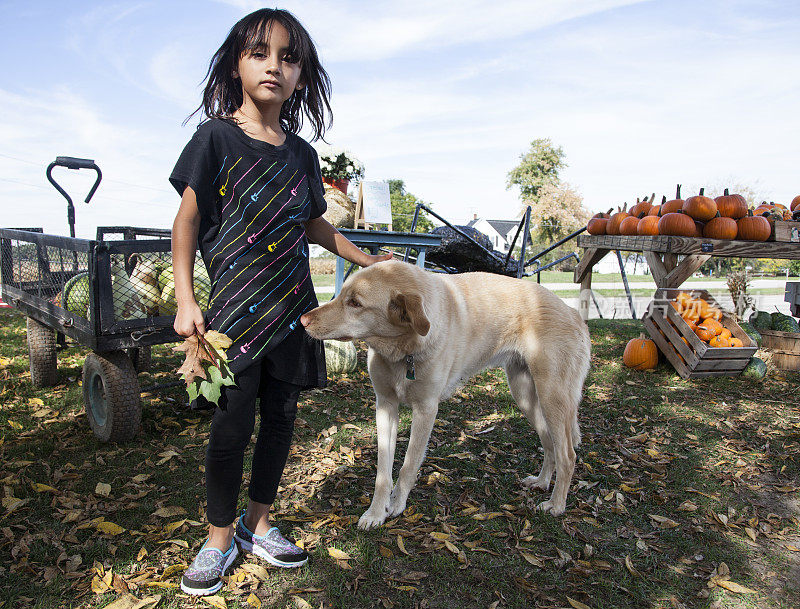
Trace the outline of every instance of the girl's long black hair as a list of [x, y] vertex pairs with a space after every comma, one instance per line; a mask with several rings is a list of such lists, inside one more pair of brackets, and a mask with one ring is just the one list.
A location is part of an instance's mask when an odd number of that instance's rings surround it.
[[201, 109], [208, 118], [228, 118], [243, 104], [241, 80], [233, 77], [232, 73], [238, 66], [239, 58], [245, 53], [258, 50], [269, 37], [271, 25], [276, 22], [285, 27], [289, 35], [289, 53], [297, 59], [301, 68], [301, 80], [305, 86], [294, 91], [281, 107], [280, 118], [282, 127], [293, 133], [298, 133], [303, 124], [303, 115], [307, 116], [313, 131], [313, 140], [323, 139], [324, 133], [333, 120], [329, 99], [331, 92], [330, 79], [320, 63], [313, 41], [306, 30], [290, 12], [279, 9], [260, 9], [244, 17], [233, 26], [224, 42], [212, 58], [206, 75], [203, 80], [207, 80], [201, 105], [184, 121], [183, 126]]

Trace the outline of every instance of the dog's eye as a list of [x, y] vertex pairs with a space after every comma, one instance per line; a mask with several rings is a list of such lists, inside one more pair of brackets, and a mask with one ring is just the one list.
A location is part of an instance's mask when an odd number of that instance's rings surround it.
[[347, 301], [347, 305], [354, 308], [358, 308], [362, 306], [360, 302], [354, 298], [352, 298]]

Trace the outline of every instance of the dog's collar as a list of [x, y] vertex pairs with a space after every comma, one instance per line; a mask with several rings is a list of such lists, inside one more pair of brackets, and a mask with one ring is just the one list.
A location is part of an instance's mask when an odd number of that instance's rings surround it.
[[409, 354], [405, 356], [406, 372], [406, 378], [409, 380], [415, 380], [415, 375], [414, 358], [413, 354]]

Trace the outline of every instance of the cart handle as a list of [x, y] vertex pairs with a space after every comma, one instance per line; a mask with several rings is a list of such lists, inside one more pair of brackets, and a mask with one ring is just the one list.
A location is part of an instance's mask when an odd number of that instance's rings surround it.
[[[61, 166], [75, 170], [83, 168], [96, 170], [97, 176], [96, 180], [85, 199], [87, 205], [98, 187], [102, 177], [99, 167], [95, 164], [94, 160], [60, 156], [46, 168], [46, 176], [52, 185], [66, 198], [68, 205], [68, 222], [70, 229], [70, 236], [75, 238], [75, 212], [73, 203], [71, 198], [68, 194], [52, 177], [52, 169], [57, 166]], [[77, 256], [75, 261], [77, 269]]]
[[98, 187], [102, 177], [99, 167], [95, 164], [94, 160], [77, 158], [73, 157], [60, 156], [47, 167], [46, 175], [51, 184], [65, 197], [71, 206], [72, 200], [66, 192], [52, 177], [52, 169], [57, 166], [62, 166], [72, 170], [85, 169], [94, 169], [97, 174], [97, 179], [84, 200], [88, 204]]

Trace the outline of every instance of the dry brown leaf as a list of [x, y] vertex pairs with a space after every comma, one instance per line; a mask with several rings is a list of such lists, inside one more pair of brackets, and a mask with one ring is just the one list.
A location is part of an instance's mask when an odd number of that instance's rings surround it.
[[625, 565], [629, 572], [635, 577], [641, 577], [641, 573], [635, 568], [631, 559], [629, 555], [625, 555]]
[[350, 560], [353, 558], [345, 552], [333, 547], [329, 547], [328, 552], [331, 557], [338, 560]]
[[397, 537], [397, 544], [399, 549], [403, 554], [410, 555], [410, 553], [406, 550], [402, 536], [398, 534]]
[[185, 514], [186, 510], [182, 507], [178, 506], [168, 506], [159, 509], [154, 512], [153, 515], [159, 517], [165, 518]]
[[143, 546], [139, 551], [136, 559], [137, 561], [141, 561], [142, 559], [148, 555], [148, 553], [145, 547]]
[[159, 578], [159, 581], [164, 581], [168, 579], [174, 575], [178, 573], [183, 573], [187, 568], [187, 566], [182, 564], [174, 564], [167, 567]]
[[388, 558], [392, 558], [394, 555], [392, 551], [387, 547], [383, 545], [379, 545], [379, 552], [383, 557]]
[[217, 609], [227, 609], [227, 604], [224, 598], [217, 595], [209, 596], [201, 597], [203, 601], [216, 608]]
[[745, 527], [744, 529], [749, 538], [753, 541], [756, 541], [757, 533], [758, 532], [754, 529], [749, 527]]
[[589, 606], [579, 601], [573, 599], [567, 596], [567, 600], [572, 607], [576, 609], [591, 609]]
[[98, 482], [95, 489], [95, 494], [105, 497], [109, 497], [111, 492], [111, 485], [106, 483]]
[[446, 541], [445, 539], [444, 544], [447, 549], [454, 554], [458, 555], [459, 551], [458, 547], [454, 545], [454, 544], [447, 540]]
[[140, 599], [129, 593], [122, 595], [104, 607], [104, 609], [133, 609], [140, 603]]
[[648, 514], [648, 516], [658, 524], [660, 528], [674, 528], [679, 526], [680, 524], [671, 519], [660, 515]]
[[532, 554], [523, 551], [521, 554], [526, 561], [534, 565], [543, 569], [546, 568], [544, 561], [538, 557]]
[[114, 536], [123, 533], [126, 529], [114, 523], [102, 520], [96, 524], [96, 529], [104, 533]]
[[244, 563], [241, 568], [254, 576], [258, 579], [262, 581], [266, 581], [269, 576], [267, 569], [261, 565], [253, 563]]
[[259, 609], [262, 607], [262, 602], [255, 594], [251, 593], [246, 600], [247, 604], [252, 607]]
[[296, 609], [313, 609], [312, 605], [305, 600], [301, 597], [297, 596], [292, 596], [292, 601], [294, 602]]
[[734, 582], [726, 579], [720, 579], [716, 581], [717, 585], [726, 589], [732, 592], [740, 594], [755, 594], [756, 591]]

